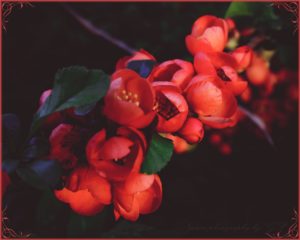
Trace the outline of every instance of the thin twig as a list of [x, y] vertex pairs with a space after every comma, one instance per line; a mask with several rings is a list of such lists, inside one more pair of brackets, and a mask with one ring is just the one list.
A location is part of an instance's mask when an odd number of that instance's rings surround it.
[[103, 38], [116, 46], [122, 49], [130, 54], [132, 54], [137, 51], [119, 39], [115, 38], [105, 31], [104, 30], [97, 27], [92, 23], [88, 20], [86, 19], [73, 9], [73, 8], [66, 4], [62, 4], [65, 10], [71, 15], [87, 30], [91, 33], [98, 36]]
[[265, 123], [261, 117], [260, 117], [256, 114], [251, 112], [245, 108], [239, 105], [239, 108], [243, 114], [249, 118], [247, 119], [249, 119], [260, 129], [270, 145], [273, 147], [274, 147], [274, 143], [272, 138], [267, 129], [267, 127]]

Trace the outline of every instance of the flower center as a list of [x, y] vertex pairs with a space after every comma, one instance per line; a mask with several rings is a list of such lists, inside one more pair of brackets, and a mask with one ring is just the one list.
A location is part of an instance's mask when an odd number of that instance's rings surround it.
[[231, 80], [226, 74], [222, 68], [217, 68], [216, 71], [218, 76], [224, 81], [231, 81]]
[[161, 116], [167, 120], [168, 120], [174, 117], [180, 113], [178, 109], [163, 93], [159, 92], [157, 92], [156, 95], [156, 103], [154, 107], [154, 110]]
[[133, 103], [137, 106], [141, 105], [140, 104], [139, 98], [138, 94], [128, 91], [127, 91], [123, 89], [120, 93], [116, 96], [118, 100], [124, 101], [128, 102]]

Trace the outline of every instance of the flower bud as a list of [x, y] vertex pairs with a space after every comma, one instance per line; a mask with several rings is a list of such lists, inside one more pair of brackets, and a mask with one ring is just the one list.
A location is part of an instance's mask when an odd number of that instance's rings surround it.
[[238, 70], [241, 71], [245, 70], [250, 64], [253, 56], [253, 52], [251, 48], [247, 46], [243, 46], [238, 48], [231, 53], [234, 58], [235, 58], [238, 64]]
[[187, 119], [187, 120], [183, 126], [180, 130], [179, 133], [187, 142], [192, 144], [200, 142], [203, 139], [204, 135], [204, 130], [202, 122], [199, 119], [191, 117]]

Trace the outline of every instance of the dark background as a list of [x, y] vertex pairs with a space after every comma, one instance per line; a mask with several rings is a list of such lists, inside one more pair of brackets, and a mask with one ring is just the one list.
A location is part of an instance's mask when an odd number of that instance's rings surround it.
[[[174, 156], [171, 162], [161, 173], [163, 188], [163, 201], [159, 210], [152, 214], [143, 216], [135, 223], [129, 223], [123, 220], [99, 232], [96, 227], [83, 236], [96, 236], [119, 237], [266, 237], [266, 233], [286, 232], [288, 227], [292, 224], [293, 210], [297, 210], [298, 202], [298, 114], [296, 110], [294, 116], [290, 117], [288, 127], [271, 132], [275, 143], [274, 148], [269, 145], [264, 138], [254, 134], [255, 126], [248, 122], [238, 126], [237, 132], [233, 137], [233, 154], [225, 158], [208, 143], [207, 137], [194, 152], [179, 156]], [[55, 72], [60, 68], [72, 65], [83, 65], [89, 68], [100, 68], [108, 73], [112, 73], [117, 60], [128, 53], [85, 30], [64, 8], [61, 3], [33, 3], [32, 6], [26, 5], [22, 8], [16, 7], [8, 18], [3, 37], [2, 55], [3, 63], [2, 100], [4, 113], [12, 112], [18, 115], [22, 123], [23, 135], [27, 134], [32, 117], [38, 106], [38, 100], [42, 91], [51, 87]], [[160, 61], [176, 58], [192, 59], [185, 47], [184, 38], [189, 32], [194, 21], [203, 14], [213, 14], [223, 18], [229, 3], [74, 3], [69, 5], [98, 26], [136, 49], [143, 48], [150, 52]], [[9, 197], [8, 214], [10, 224], [15, 230], [29, 233], [38, 237], [66, 237], [66, 224], [69, 219], [65, 209], [61, 214], [60, 220], [54, 220], [46, 226], [39, 227], [36, 222], [36, 207], [41, 194], [25, 185], [24, 190]], [[298, 39], [291, 26], [283, 35], [275, 36], [291, 45], [296, 53]], [[278, 12], [284, 21], [289, 21], [289, 15], [283, 12]], [[298, 55], [291, 59], [297, 63]]]

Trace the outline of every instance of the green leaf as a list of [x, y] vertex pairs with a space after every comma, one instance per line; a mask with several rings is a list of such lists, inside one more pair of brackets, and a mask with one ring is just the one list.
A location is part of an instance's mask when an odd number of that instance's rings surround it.
[[74, 109], [74, 114], [78, 116], [84, 116], [91, 112], [95, 107], [96, 105], [96, 103], [91, 103], [93, 104], [90, 104], [78, 107]]
[[231, 18], [238, 17], [248, 16], [253, 17], [251, 16], [262, 17], [272, 19], [276, 19], [278, 18], [275, 14], [273, 9], [270, 3], [250, 2], [232, 2], [228, 8], [225, 15], [226, 18], [231, 17]]
[[107, 90], [109, 86], [109, 78], [103, 71], [99, 70], [89, 70], [84, 67], [76, 66], [71, 66], [73, 67], [64, 68], [58, 71], [55, 76], [55, 80], [51, 95], [47, 99], [46, 101], [38, 111], [35, 115], [31, 128], [31, 136], [37, 131], [40, 126], [43, 119], [53, 113], [74, 107], [80, 107], [91, 104], [95, 103], [101, 99], [105, 95]]
[[257, 28], [268, 29], [280, 30], [282, 26], [282, 23], [279, 18], [274, 12], [274, 10], [271, 4], [272, 3], [258, 2], [232, 2], [229, 6], [226, 12], [225, 17], [236, 18], [245, 17], [249, 19], [245, 20], [250, 24], [257, 27]]
[[228, 8], [225, 14], [225, 18], [229, 18], [229, 17], [233, 18], [239, 16], [253, 16], [254, 12], [253, 11], [253, 7], [256, 6], [257, 3], [243, 2], [232, 2]]
[[53, 160], [37, 160], [25, 166], [21, 167], [19, 167], [16, 171], [19, 177], [24, 181], [33, 187], [40, 189], [54, 188], [59, 184], [62, 171], [60, 164], [57, 161]]
[[158, 172], [167, 165], [167, 164], [170, 160], [173, 152], [173, 145], [172, 141], [163, 137], [156, 133], [154, 133], [151, 140], [148, 150], [142, 165], [141, 172], [144, 173], [149, 174], [153, 174]]

